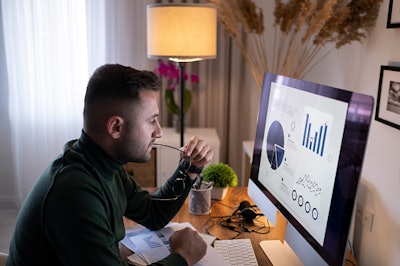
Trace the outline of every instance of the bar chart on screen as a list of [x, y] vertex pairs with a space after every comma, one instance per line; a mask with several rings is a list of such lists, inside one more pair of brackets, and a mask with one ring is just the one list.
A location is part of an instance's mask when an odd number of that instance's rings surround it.
[[302, 146], [306, 148], [319, 156], [323, 157], [330, 127], [332, 123], [332, 116], [328, 114], [314, 109], [309, 107], [304, 107], [304, 127], [302, 139]]

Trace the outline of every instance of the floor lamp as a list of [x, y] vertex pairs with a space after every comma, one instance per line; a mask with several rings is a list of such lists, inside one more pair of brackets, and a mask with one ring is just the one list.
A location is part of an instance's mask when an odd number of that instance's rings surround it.
[[168, 59], [177, 63], [179, 68], [179, 76], [180, 134], [180, 145], [184, 146], [184, 116], [183, 103], [184, 83], [183, 74], [186, 63], [206, 59], [212, 59], [216, 57], [217, 19], [217, 12], [215, 8], [209, 5], [203, 4], [186, 4], [151, 4], [147, 5], [147, 52], [149, 58], [162, 59]]

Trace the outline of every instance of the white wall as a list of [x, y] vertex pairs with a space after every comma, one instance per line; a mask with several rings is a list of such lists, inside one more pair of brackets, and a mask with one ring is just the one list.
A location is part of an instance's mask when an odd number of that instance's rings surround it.
[[[355, 223], [353, 244], [358, 261], [360, 265], [400, 265], [400, 158], [399, 154], [400, 146], [400, 131], [377, 121], [373, 117], [366, 153], [358, 195], [357, 202], [372, 211], [374, 215], [372, 232], [363, 227], [359, 223]], [[392, 64], [400, 65], [400, 28], [387, 30], [386, 25], [389, 0], [384, 0], [381, 6], [380, 13], [375, 29], [368, 39], [362, 44], [357, 43], [334, 51], [315, 69], [304, 78], [310, 81], [359, 92], [373, 96], [376, 100], [379, 80], [380, 66]], [[266, 26], [272, 22], [274, 3], [258, 0], [257, 4], [263, 7]]]

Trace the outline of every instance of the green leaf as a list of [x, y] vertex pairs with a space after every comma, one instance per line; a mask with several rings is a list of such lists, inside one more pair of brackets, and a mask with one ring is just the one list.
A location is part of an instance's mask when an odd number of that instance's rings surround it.
[[[176, 104], [174, 96], [174, 91], [168, 89], [166, 90], [165, 91], [165, 99], [168, 111], [172, 114], [177, 115], [179, 115], [180, 109], [178, 105]], [[184, 102], [183, 107], [184, 113], [187, 113], [190, 108], [192, 100], [192, 95], [190, 90], [184, 89]]]
[[190, 108], [192, 100], [192, 96], [191, 91], [190, 91], [186, 89], [184, 89], [184, 107], [183, 109], [185, 114], [187, 113]]
[[173, 91], [168, 89], [165, 92], [165, 99], [168, 111], [173, 114], [178, 115], [179, 113], [179, 107], [176, 105], [173, 93]]

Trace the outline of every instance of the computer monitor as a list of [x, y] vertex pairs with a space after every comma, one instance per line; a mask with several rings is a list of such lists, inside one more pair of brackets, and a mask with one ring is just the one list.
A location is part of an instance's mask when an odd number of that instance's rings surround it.
[[[260, 103], [248, 190], [249, 195], [274, 226], [277, 210], [282, 213], [288, 222], [285, 236], [285, 240], [304, 265], [343, 265], [348, 237], [369, 129], [373, 107], [373, 97], [332, 87], [274, 74], [266, 73], [264, 77]], [[270, 258], [274, 256], [287, 256], [275, 253], [266, 255]], [[262, 246], [268, 249], [265, 242]]]

